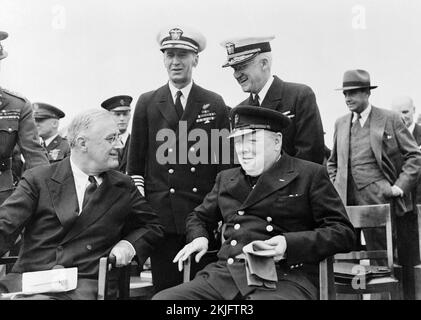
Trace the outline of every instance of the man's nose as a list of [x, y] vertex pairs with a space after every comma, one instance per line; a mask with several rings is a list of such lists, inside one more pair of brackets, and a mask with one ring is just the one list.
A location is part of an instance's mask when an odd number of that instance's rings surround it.
[[122, 142], [121, 138], [117, 138], [119, 139], [116, 139], [114, 144], [114, 148], [119, 149], [124, 148], [123, 142]]

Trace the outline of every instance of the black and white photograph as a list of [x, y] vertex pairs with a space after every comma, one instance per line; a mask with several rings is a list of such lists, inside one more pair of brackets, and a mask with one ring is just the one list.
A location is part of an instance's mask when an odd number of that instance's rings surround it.
[[254, 319], [264, 308], [256, 301], [269, 300], [421, 300], [421, 36], [421, 3], [416, 0], [199, 0], [35, 0], [0, 0], [0, 300], [151, 300], [161, 318], [175, 319], [232, 317]]

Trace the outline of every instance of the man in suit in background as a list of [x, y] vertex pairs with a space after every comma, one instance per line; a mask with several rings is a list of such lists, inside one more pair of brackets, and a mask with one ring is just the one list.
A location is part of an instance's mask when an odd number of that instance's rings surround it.
[[113, 170], [118, 167], [118, 149], [122, 147], [117, 126], [111, 115], [103, 110], [90, 110], [76, 116], [69, 126], [68, 137], [72, 151], [70, 157], [50, 165], [42, 166], [26, 171], [16, 190], [0, 208], [0, 255], [6, 252], [14, 242], [21, 230], [25, 228], [23, 241], [18, 260], [9, 274], [0, 283], [11, 292], [19, 292], [22, 288], [22, 273], [26, 272], [48, 270], [59, 267], [78, 267], [78, 288], [68, 292], [43, 294], [26, 297], [28, 299], [96, 299], [99, 258], [108, 255], [115, 255], [118, 266], [127, 265], [136, 256], [140, 266], [144, 263], [162, 234], [162, 228], [156, 215], [134, 185], [130, 177]]
[[[412, 193], [417, 181], [421, 166], [421, 152], [415, 140], [405, 125], [400, 114], [373, 106], [369, 101], [371, 90], [378, 87], [371, 85], [369, 72], [363, 70], [350, 70], [345, 72], [343, 79], [343, 87], [337, 90], [342, 90], [350, 113], [338, 119], [335, 124], [333, 149], [327, 165], [330, 177], [343, 201], [347, 205], [365, 205], [387, 203], [391, 202], [394, 222], [399, 239], [398, 246], [399, 263], [408, 264], [419, 260], [419, 254], [414, 246], [418, 241], [418, 233], [415, 229], [416, 216], [413, 211], [415, 203]], [[368, 250], [384, 250], [386, 246], [386, 239], [384, 229], [371, 229], [363, 231]]]
[[185, 244], [185, 218], [195, 207], [201, 203], [204, 197], [211, 189], [218, 171], [231, 166], [231, 161], [229, 143], [227, 137], [229, 133], [229, 111], [220, 95], [200, 87], [192, 80], [193, 70], [199, 63], [199, 53], [205, 49], [207, 39], [196, 30], [179, 26], [175, 26], [159, 32], [157, 39], [160, 49], [163, 53], [164, 63], [170, 81], [159, 89], [142, 94], [138, 100], [134, 114], [128, 161], [128, 173], [159, 215], [160, 220], [165, 228], [164, 240], [151, 257], [152, 273], [154, 285], [157, 291], [182, 283], [182, 275], [172, 261], [176, 254]]
[[[395, 97], [392, 102], [392, 110], [393, 110], [401, 114], [403, 118], [405, 124], [408, 129], [412, 134], [416, 141], [418, 146], [421, 148], [421, 125], [414, 122], [415, 106], [412, 99], [407, 96], [402, 96], [398, 97]], [[420, 176], [417, 184], [416, 201], [417, 204], [421, 204], [421, 176]]]
[[120, 96], [115, 96], [108, 99], [101, 104], [101, 107], [109, 111], [110, 111], [117, 123], [120, 133], [120, 137], [122, 141], [124, 147], [119, 150], [119, 171], [126, 174], [127, 159], [130, 142], [130, 133], [128, 129], [131, 117], [131, 103], [133, 99], [131, 96], [123, 95], [118, 95]]
[[[48, 164], [48, 160], [45, 152], [39, 142], [39, 137], [34, 123], [31, 105], [27, 99], [17, 94], [4, 89], [0, 87], [0, 204], [2, 204], [12, 192], [14, 188], [14, 183], [12, 171], [12, 157], [14, 148], [17, 144], [25, 160], [25, 168], [31, 168], [39, 165]], [[3, 49], [1, 41], [0, 44], [0, 62], [8, 56], [7, 52]], [[0, 41], [4, 40], [9, 36], [6, 32], [0, 31]]]
[[250, 37], [225, 40], [222, 44], [227, 50], [228, 59], [224, 67], [232, 67], [234, 71], [234, 76], [244, 92], [250, 93], [249, 98], [240, 103], [273, 109], [288, 115], [292, 121], [290, 126], [285, 132], [283, 140], [283, 149], [290, 155], [302, 159], [322, 164], [324, 159], [324, 133], [319, 110], [314, 93], [310, 87], [302, 84], [286, 82], [276, 76], [272, 75], [272, 56], [270, 42], [275, 37]]
[[[212, 191], [206, 196], [202, 204], [194, 209], [187, 219], [187, 233], [189, 244], [184, 247], [173, 261], [182, 264], [191, 254], [197, 253], [196, 260], [200, 260], [208, 248], [208, 240], [211, 236], [204, 227], [214, 225], [223, 220], [224, 226], [223, 243], [218, 255], [218, 261], [210, 264], [191, 281], [159, 293], [153, 299], [185, 300], [214, 299], [218, 300], [249, 299], [298, 300], [296, 299], [318, 299], [318, 266], [320, 261], [337, 253], [350, 251], [354, 245], [355, 238], [353, 226], [348, 219], [342, 202], [330, 181], [324, 166], [292, 157], [282, 151], [282, 132], [290, 125], [290, 120], [280, 112], [252, 106], [238, 106], [232, 110], [233, 131], [230, 137], [234, 139], [235, 149], [242, 167], [223, 171], [219, 173]], [[252, 270], [253, 262], [244, 254], [246, 245], [255, 240], [260, 240], [260, 263]], [[247, 275], [251, 270], [262, 277], [257, 279]]]
[[33, 103], [34, 117], [38, 133], [42, 139], [41, 143], [47, 152], [49, 161], [51, 163], [62, 160], [70, 155], [70, 147], [68, 141], [64, 138], [60, 136], [58, 132], [60, 120], [65, 117], [65, 113], [58, 108], [49, 104], [40, 102]]

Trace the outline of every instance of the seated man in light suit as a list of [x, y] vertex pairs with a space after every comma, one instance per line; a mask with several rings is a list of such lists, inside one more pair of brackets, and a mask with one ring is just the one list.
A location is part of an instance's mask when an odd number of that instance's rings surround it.
[[20, 292], [22, 285], [22, 273], [26, 272], [48, 270], [59, 267], [78, 267], [78, 287], [70, 292], [56, 293], [25, 297], [31, 299], [96, 299], [97, 293], [98, 264], [101, 257], [108, 255], [115, 255], [117, 266], [128, 265], [135, 256], [141, 266], [147, 259], [155, 243], [163, 236], [162, 228], [155, 213], [133, 184], [130, 177], [113, 170], [118, 167], [118, 154], [117, 149], [122, 147], [119, 137], [118, 127], [111, 115], [106, 110], [91, 110], [75, 117], [69, 126], [68, 137], [71, 148], [71, 156], [60, 162], [35, 168], [27, 171], [14, 192], [0, 208], [0, 256], [8, 251], [23, 228], [25, 228], [23, 241], [18, 260], [9, 274], [0, 281], [0, 287], [6, 287], [8, 292]]
[[[290, 119], [278, 111], [250, 106], [237, 106], [231, 113], [234, 143], [241, 167], [226, 170], [219, 173], [212, 191], [206, 197], [202, 203], [186, 219], [187, 238], [189, 242], [177, 255], [174, 260], [181, 268], [182, 262], [197, 251], [196, 260], [200, 259], [207, 250], [210, 236], [206, 231], [208, 226], [216, 225], [222, 219], [225, 226], [223, 235], [224, 241], [218, 254], [218, 261], [210, 264], [197, 274], [194, 280], [160, 292], [153, 298], [162, 300], [203, 299], [317, 299], [318, 267], [319, 261], [338, 252], [352, 251], [355, 240], [354, 230], [347, 217], [345, 209], [339, 196], [329, 179], [324, 166], [289, 156], [281, 151], [282, 145], [282, 132], [289, 125]], [[256, 240], [260, 240], [264, 248], [261, 253], [268, 258], [264, 264], [264, 269], [272, 267], [271, 282], [265, 280], [260, 283], [247, 274], [252, 270], [244, 247]], [[255, 270], [259, 273], [268, 273], [262, 270]]]

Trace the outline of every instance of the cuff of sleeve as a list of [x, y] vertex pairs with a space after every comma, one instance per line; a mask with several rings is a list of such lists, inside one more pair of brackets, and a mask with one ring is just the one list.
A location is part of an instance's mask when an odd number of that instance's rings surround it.
[[131, 252], [131, 258], [134, 259], [132, 258], [136, 255], [136, 251], [133, 246], [129, 241], [125, 240], [121, 240], [120, 242], [126, 244], [129, 249]]

